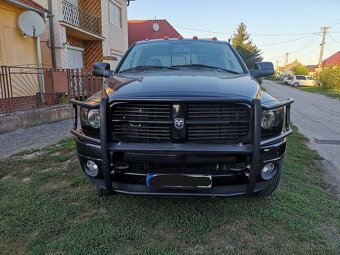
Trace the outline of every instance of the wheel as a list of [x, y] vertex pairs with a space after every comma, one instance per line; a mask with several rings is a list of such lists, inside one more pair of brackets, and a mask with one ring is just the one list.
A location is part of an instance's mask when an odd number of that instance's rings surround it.
[[96, 192], [97, 196], [102, 197], [109, 195], [108, 194], [105, 189], [104, 189], [100, 187], [96, 186]]
[[288, 83], [289, 82], [285, 81], [284, 80], [283, 85], [288, 85]]
[[298, 87], [299, 85], [300, 84], [296, 82], [292, 85], [295, 87]]
[[279, 185], [281, 178], [281, 168], [280, 168], [277, 173], [270, 182], [271, 182], [267, 188], [259, 192], [256, 196], [261, 197], [265, 197], [269, 196], [276, 190]]

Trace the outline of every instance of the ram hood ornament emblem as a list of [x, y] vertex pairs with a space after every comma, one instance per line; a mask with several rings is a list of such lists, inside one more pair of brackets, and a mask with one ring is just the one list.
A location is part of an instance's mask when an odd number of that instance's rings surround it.
[[174, 121], [174, 125], [176, 129], [182, 129], [184, 126], [184, 119], [182, 118], [175, 118]]

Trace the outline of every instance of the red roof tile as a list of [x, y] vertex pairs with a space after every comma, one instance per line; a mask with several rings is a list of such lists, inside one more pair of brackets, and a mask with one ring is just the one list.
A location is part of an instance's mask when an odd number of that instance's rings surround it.
[[323, 61], [323, 66], [327, 66], [340, 65], [340, 51], [338, 51], [338, 52], [329, 57]]
[[[34, 1], [30, 0], [16, 0], [16, 2], [24, 4], [35, 9], [40, 11], [49, 13], [49, 11], [39, 4]], [[15, 2], [14, 3], [15, 5]]]
[[[163, 39], [166, 35], [170, 38], [177, 38], [181, 36], [176, 30], [177, 29], [173, 28], [167, 20], [161, 20], [157, 19], [159, 20], [129, 20], [128, 23], [128, 34], [129, 46], [138, 41], [144, 40], [147, 39]], [[159, 25], [159, 30], [157, 31], [156, 32], [153, 28], [153, 24], [156, 23]]]

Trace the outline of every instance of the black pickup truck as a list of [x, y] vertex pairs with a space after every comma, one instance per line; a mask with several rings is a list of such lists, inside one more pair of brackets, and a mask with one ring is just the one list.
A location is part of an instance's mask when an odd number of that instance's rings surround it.
[[108, 78], [103, 83], [102, 90], [84, 101], [70, 100], [74, 106], [75, 120], [72, 132], [76, 137], [76, 145], [81, 167], [89, 179], [96, 187], [98, 195], [120, 193], [140, 195], [187, 196], [268, 196], [276, 189], [281, 177], [283, 159], [286, 147], [286, 138], [292, 131], [290, 125], [290, 108], [293, 98], [280, 102], [262, 90], [255, 78], [272, 75], [275, 71], [271, 62], [256, 63], [255, 69], [249, 71], [233, 47], [227, 42], [214, 40], [180, 39], [148, 40], [138, 42], [131, 46], [118, 65], [115, 71], [111, 71], [109, 63], [96, 63], [92, 74]]

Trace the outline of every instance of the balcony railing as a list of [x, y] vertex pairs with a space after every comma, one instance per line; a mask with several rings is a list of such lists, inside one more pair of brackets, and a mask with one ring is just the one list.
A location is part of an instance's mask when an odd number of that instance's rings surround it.
[[61, 0], [62, 5], [61, 20], [62, 21], [68, 24], [79, 28], [86, 31], [100, 36], [100, 22], [99, 18], [80, 8], [72, 4], [65, 0]]

